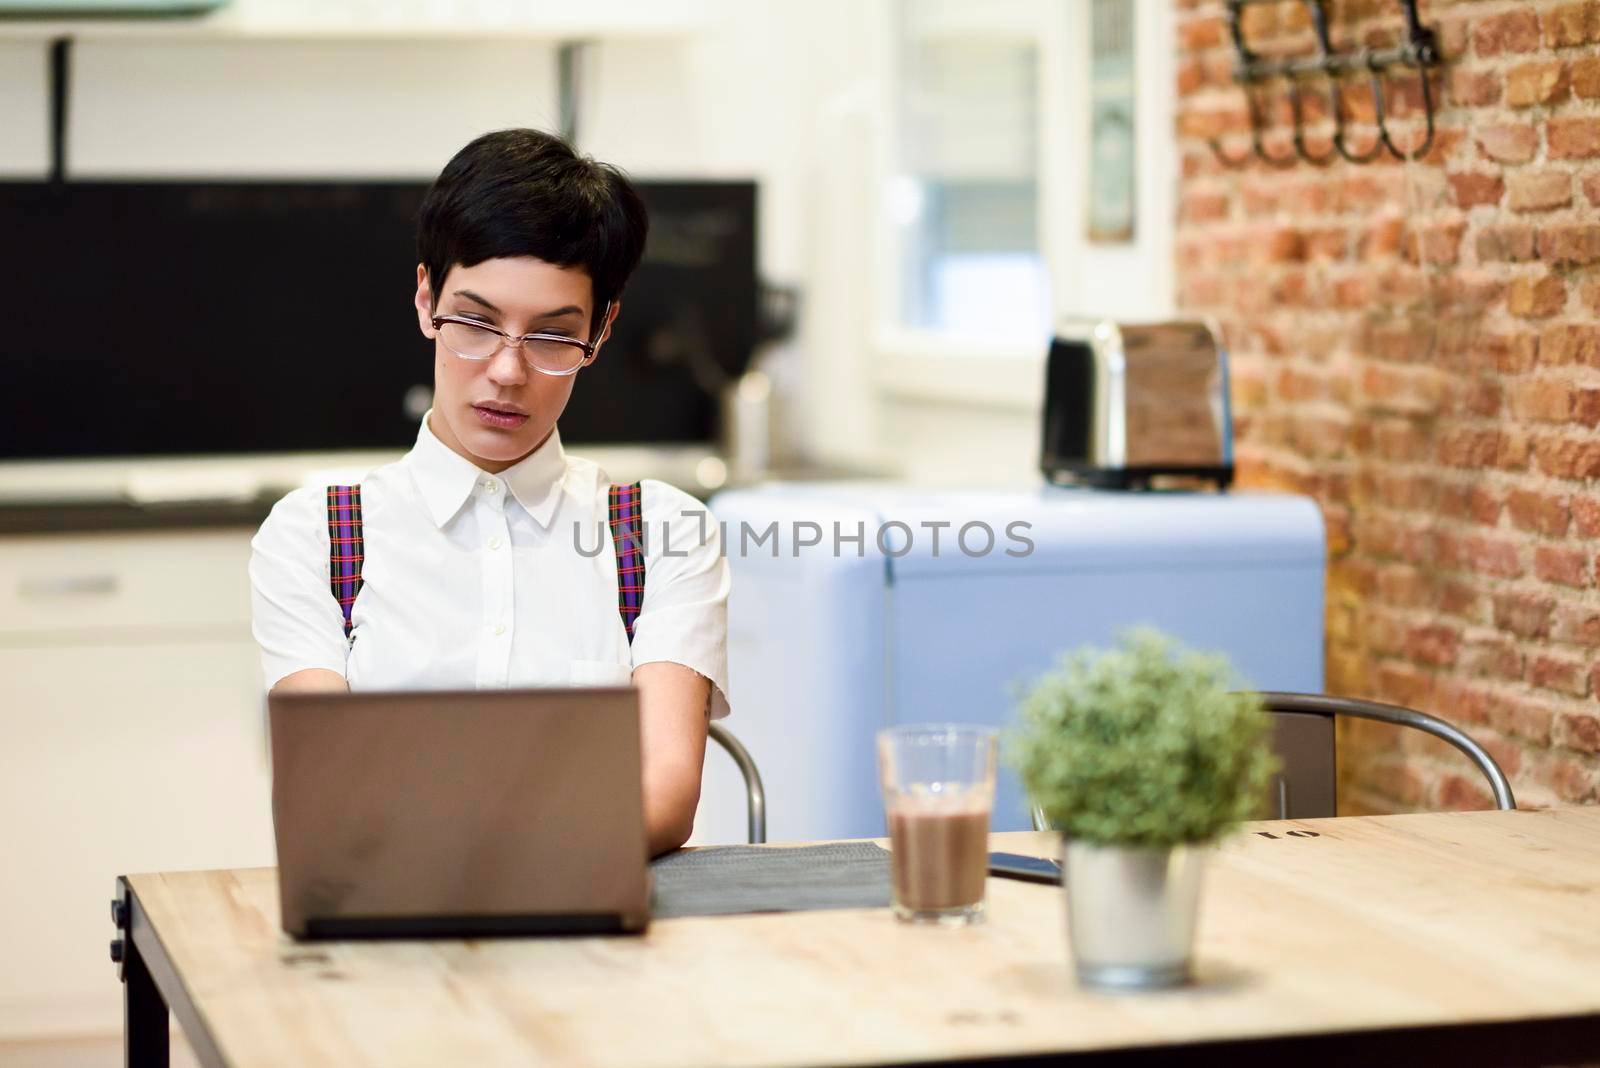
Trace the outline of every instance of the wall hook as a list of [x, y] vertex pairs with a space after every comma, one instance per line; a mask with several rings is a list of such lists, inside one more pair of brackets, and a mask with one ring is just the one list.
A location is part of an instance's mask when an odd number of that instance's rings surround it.
[[1335, 145], [1343, 125], [1338, 116], [1337, 84], [1330, 78], [1330, 104], [1334, 111], [1336, 128], [1333, 141], [1322, 154], [1310, 152], [1305, 135], [1302, 96], [1297, 80], [1291, 79], [1289, 83], [1289, 92], [1293, 123], [1292, 141], [1296, 154], [1302, 159], [1315, 165], [1326, 165], [1337, 155]]
[[[1244, 38], [1242, 15], [1244, 7], [1260, 3], [1276, 3], [1282, 0], [1227, 0], [1226, 16], [1236, 54], [1233, 76], [1245, 92], [1251, 125], [1251, 153], [1230, 156], [1216, 138], [1208, 142], [1217, 159], [1229, 168], [1246, 166], [1250, 154], [1276, 166], [1285, 166], [1301, 159], [1319, 166], [1331, 162], [1336, 154], [1354, 163], [1368, 162], [1385, 149], [1401, 160], [1420, 158], [1431, 149], [1435, 136], [1434, 104], [1429, 73], [1440, 62], [1433, 30], [1422, 25], [1417, 13], [1417, 0], [1397, 0], [1406, 21], [1406, 42], [1400, 46], [1351, 54], [1336, 52], [1331, 43], [1326, 12], [1326, 0], [1303, 0], [1315, 29], [1317, 52], [1316, 56], [1266, 60], [1250, 49]], [[1385, 79], [1396, 67], [1415, 71], [1420, 80], [1425, 130], [1420, 142], [1408, 151], [1399, 147], [1387, 125]], [[1257, 94], [1260, 86], [1279, 76], [1286, 81], [1294, 126], [1292, 133], [1293, 153], [1277, 157], [1265, 149], [1262, 135], [1263, 117]], [[1365, 68], [1375, 103], [1377, 136], [1368, 147], [1358, 150], [1350, 143], [1345, 123], [1342, 77]], [[1305, 136], [1302, 79], [1321, 75], [1329, 80], [1328, 98], [1333, 129], [1328, 148], [1320, 153], [1312, 151]]]

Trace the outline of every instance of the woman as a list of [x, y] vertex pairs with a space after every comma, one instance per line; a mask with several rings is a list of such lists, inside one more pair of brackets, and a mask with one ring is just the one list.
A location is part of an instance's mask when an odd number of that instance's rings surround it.
[[[579, 371], [598, 355], [620, 310], [622, 288], [642, 255], [648, 223], [643, 204], [625, 177], [546, 134], [520, 128], [481, 136], [455, 155], [429, 190], [419, 214], [416, 310], [420, 331], [434, 343], [434, 402], [408, 455], [367, 475], [358, 488], [302, 487], [279, 501], [252, 543], [253, 626], [270, 690], [387, 690], [633, 684], [639, 690], [646, 827], [652, 854], [674, 849], [688, 839], [698, 798], [708, 718], [726, 714], [726, 602], [730, 580], [715, 524], [691, 496], [657, 481], [615, 488], [595, 464], [565, 455], [556, 426]], [[641, 561], [625, 538], [622, 569], [612, 543], [611, 519], [643, 521]]]

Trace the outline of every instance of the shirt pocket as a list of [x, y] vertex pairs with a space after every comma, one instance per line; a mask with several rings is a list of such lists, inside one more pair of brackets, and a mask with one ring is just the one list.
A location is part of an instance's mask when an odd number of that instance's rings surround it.
[[569, 682], [571, 686], [582, 687], [626, 686], [631, 684], [631, 665], [612, 661], [596, 660], [571, 660], [569, 667]]

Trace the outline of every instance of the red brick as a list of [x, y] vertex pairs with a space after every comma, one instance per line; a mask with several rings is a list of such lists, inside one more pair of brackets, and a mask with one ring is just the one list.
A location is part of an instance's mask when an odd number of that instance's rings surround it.
[[1572, 404], [1571, 387], [1567, 382], [1542, 379], [1514, 382], [1509, 388], [1507, 400], [1511, 413], [1519, 419], [1552, 422], [1565, 422], [1571, 416]]
[[1411, 628], [1406, 635], [1404, 649], [1408, 658], [1415, 662], [1436, 666], [1448, 666], [1454, 663], [1460, 644], [1461, 635], [1458, 628], [1441, 624], [1429, 624]]
[[1502, 426], [1494, 463], [1495, 468], [1506, 471], [1516, 471], [1526, 469], [1531, 455], [1531, 439], [1526, 429], [1511, 422]]
[[1522, 122], [1486, 126], [1476, 131], [1475, 140], [1481, 154], [1486, 158], [1496, 162], [1516, 164], [1531, 161], [1537, 150], [1539, 141], [1537, 129], [1530, 123]]
[[1493, 56], [1505, 53], [1524, 53], [1533, 51], [1540, 46], [1540, 34], [1538, 20], [1531, 6], [1480, 19], [1473, 28], [1473, 44], [1479, 56]]
[[1287, 187], [1283, 192], [1283, 207], [1297, 215], [1320, 215], [1326, 212], [1330, 199], [1330, 187], [1328, 181], [1319, 177], [1315, 177], [1304, 181], [1298, 181]]
[[1460, 537], [1448, 532], [1439, 532], [1434, 539], [1435, 558], [1440, 566], [1462, 570], [1469, 570], [1479, 574], [1507, 578], [1519, 577], [1525, 572], [1516, 543], [1478, 535]]
[[1487, 607], [1488, 599], [1469, 582], [1454, 580], [1447, 580], [1439, 583], [1438, 603], [1439, 611], [1478, 623], [1488, 623]]
[[[1225, 39], [1225, 27], [1222, 19], [1216, 15], [1210, 17], [1190, 19], [1179, 24], [1178, 29], [1180, 49], [1185, 52], [1193, 52], [1221, 45]], [[1516, 40], [1521, 41], [1521, 31], [1520, 27], [1509, 36]], [[1506, 33], [1501, 33], [1497, 37], [1505, 37]]]
[[1297, 262], [1305, 259], [1305, 244], [1304, 235], [1294, 227], [1288, 226], [1271, 227], [1256, 245], [1261, 251], [1267, 261], [1276, 263]]
[[1591, 584], [1589, 560], [1588, 555], [1583, 549], [1541, 545], [1534, 550], [1534, 573], [1542, 580], [1581, 589]]
[[1552, 654], [1540, 654], [1531, 658], [1527, 666], [1528, 682], [1535, 687], [1551, 690], [1578, 697], [1587, 696], [1589, 687], [1586, 662], [1580, 659]]
[[1533, 446], [1533, 452], [1540, 470], [1554, 477], [1573, 479], [1587, 479], [1600, 477], [1600, 442], [1590, 437], [1562, 437], [1548, 436], [1536, 439]]
[[1475, 811], [1495, 808], [1493, 797], [1484, 784], [1485, 780], [1481, 778], [1469, 779], [1459, 774], [1450, 773], [1440, 781], [1436, 794], [1435, 807], [1441, 811]]
[[1180, 200], [1179, 211], [1180, 222], [1199, 222], [1220, 220], [1228, 217], [1229, 199], [1225, 194], [1212, 192], [1186, 192]]
[[1573, 60], [1570, 69], [1570, 77], [1573, 93], [1580, 98], [1589, 99], [1600, 97], [1600, 56], [1584, 56]]
[[1548, 365], [1578, 364], [1600, 368], [1600, 327], [1563, 323], [1546, 327], [1540, 336], [1539, 349], [1539, 361]]
[[1567, 172], [1555, 170], [1540, 170], [1513, 174], [1507, 180], [1508, 204], [1512, 210], [1522, 212], [1546, 211], [1569, 205], [1572, 200], [1572, 177]]
[[1570, 521], [1570, 507], [1566, 497], [1522, 489], [1514, 489], [1506, 497], [1506, 508], [1514, 526], [1521, 529], [1553, 537], [1559, 537], [1565, 534]]
[[1600, 8], [1591, 0], [1585, 2], [1564, 4], [1544, 11], [1542, 16], [1544, 41], [1547, 47], [1556, 48], [1577, 46], [1596, 40], [1600, 33]]
[[[1403, 706], [1417, 708], [1432, 705], [1434, 675], [1407, 663], [1391, 660], [1380, 662], [1377, 667], [1377, 692], [1380, 698]], [[1407, 732], [1402, 738], [1406, 742], [1414, 742]]]
[[1460, 670], [1472, 675], [1520, 681], [1523, 667], [1522, 657], [1512, 642], [1502, 638], [1476, 639], [1465, 642], [1458, 655], [1457, 666]]
[[[1513, 741], [1494, 734], [1485, 733], [1476, 739], [1508, 776], [1514, 776], [1521, 767], [1523, 750], [1522, 746]], [[1476, 782], [1481, 785], [1485, 782], [1479, 777]]]
[[1183, 96], [1191, 94], [1206, 84], [1206, 76], [1205, 65], [1197, 59], [1185, 58], [1178, 65], [1175, 80], [1176, 95]]
[[1498, 203], [1504, 192], [1504, 184], [1499, 175], [1463, 172], [1449, 175], [1448, 179], [1455, 202], [1458, 206], [1464, 209], [1482, 205], [1493, 205]]
[[1568, 266], [1589, 264], [1600, 260], [1600, 225], [1586, 224], [1556, 225], [1541, 227], [1537, 235], [1538, 258], [1553, 266]]
[[1498, 416], [1502, 410], [1503, 390], [1499, 383], [1488, 378], [1476, 378], [1469, 380], [1453, 380], [1446, 394], [1446, 402], [1441, 408], [1442, 412], [1485, 417]]
[[1513, 414], [1524, 419], [1549, 422], [1573, 422], [1592, 427], [1600, 420], [1600, 390], [1592, 387], [1577, 387], [1566, 381], [1546, 379], [1534, 379], [1514, 384], [1511, 388], [1510, 407]]
[[1276, 35], [1283, 31], [1280, 16], [1282, 14], [1281, 5], [1270, 4], [1244, 8], [1241, 12], [1241, 28], [1246, 40], [1254, 40]]
[[1567, 713], [1556, 717], [1553, 727], [1553, 739], [1557, 744], [1591, 754], [1600, 754], [1600, 718], [1588, 713]]
[[1578, 803], [1593, 801], [1600, 792], [1600, 765], [1594, 761], [1570, 756], [1559, 756], [1545, 762], [1538, 773], [1538, 779], [1548, 785], [1562, 801]]
[[1473, 427], [1456, 427], [1441, 432], [1437, 438], [1436, 456], [1439, 463], [1453, 467], [1478, 469], [1491, 466], [1499, 448], [1499, 431]]
[[1524, 318], [1547, 318], [1561, 311], [1566, 302], [1566, 286], [1558, 276], [1548, 274], [1534, 277], [1523, 275], [1512, 280], [1508, 291], [1507, 306], [1512, 315]]
[[1600, 118], [1580, 116], [1549, 119], [1546, 128], [1549, 159], [1586, 159], [1600, 155]]
[[1546, 747], [1550, 744], [1553, 719], [1553, 714], [1544, 702], [1520, 697], [1496, 695], [1487, 711], [1489, 725], [1499, 732], [1524, 739], [1536, 745]]
[[1531, 260], [1536, 256], [1536, 230], [1531, 224], [1521, 223], [1486, 227], [1478, 232], [1476, 238], [1477, 257], [1482, 262], [1521, 262]]
[[1508, 70], [1505, 77], [1505, 89], [1506, 103], [1514, 107], [1524, 107], [1539, 104], [1550, 104], [1568, 95], [1570, 91], [1566, 65], [1561, 59], [1534, 61], [1517, 65]]
[[[1472, 70], [1455, 68], [1450, 70], [1448, 85], [1448, 98], [1458, 106], [1473, 107], [1492, 105], [1501, 99], [1501, 80], [1496, 72], [1489, 70]], [[1578, 64], [1574, 63], [1574, 78]]]
[[1376, 578], [1377, 597], [1386, 603], [1403, 607], [1418, 608], [1431, 607], [1434, 599], [1433, 584], [1428, 575], [1416, 567], [1406, 565], [1387, 566], [1378, 571]]
[[1494, 623], [1497, 628], [1524, 638], [1544, 637], [1549, 631], [1555, 603], [1552, 597], [1510, 592], [1493, 596]]
[[1437, 18], [1434, 24], [1441, 53], [1446, 58], [1453, 61], [1465, 55], [1470, 45], [1470, 17], [1465, 15], [1451, 15], [1445, 14]]
[[[1484, 485], [1450, 484], [1441, 487], [1438, 496], [1437, 508], [1440, 513], [1448, 517], [1465, 520], [1492, 527], [1497, 524], [1503, 504], [1499, 496]], [[1483, 465], [1461, 464], [1467, 467], [1477, 467]]]
[[1575, 496], [1571, 502], [1571, 512], [1579, 534], [1589, 539], [1600, 535], [1600, 498], [1584, 496]]
[[1213, 108], [1183, 107], [1176, 118], [1176, 130], [1181, 137], [1200, 138], [1218, 138], [1224, 135], [1249, 131], [1249, 118], [1244, 106]]
[[[1556, 606], [1547, 635], [1553, 640], [1588, 647], [1600, 646], [1600, 611], [1580, 604], [1563, 603]], [[1600, 694], [1600, 686], [1595, 686], [1591, 681], [1591, 687]]]

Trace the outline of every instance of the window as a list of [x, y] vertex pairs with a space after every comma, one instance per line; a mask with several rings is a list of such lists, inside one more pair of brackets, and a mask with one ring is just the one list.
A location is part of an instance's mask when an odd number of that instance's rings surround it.
[[898, 71], [896, 160], [888, 191], [888, 206], [894, 228], [896, 274], [893, 318], [901, 328], [1006, 341], [1038, 341], [1048, 335], [1050, 315], [1049, 275], [1041, 247], [1039, 156], [1040, 43], [1037, 27], [1044, 4], [1016, 0], [979, 4], [934, 0], [899, 0], [896, 22]]

